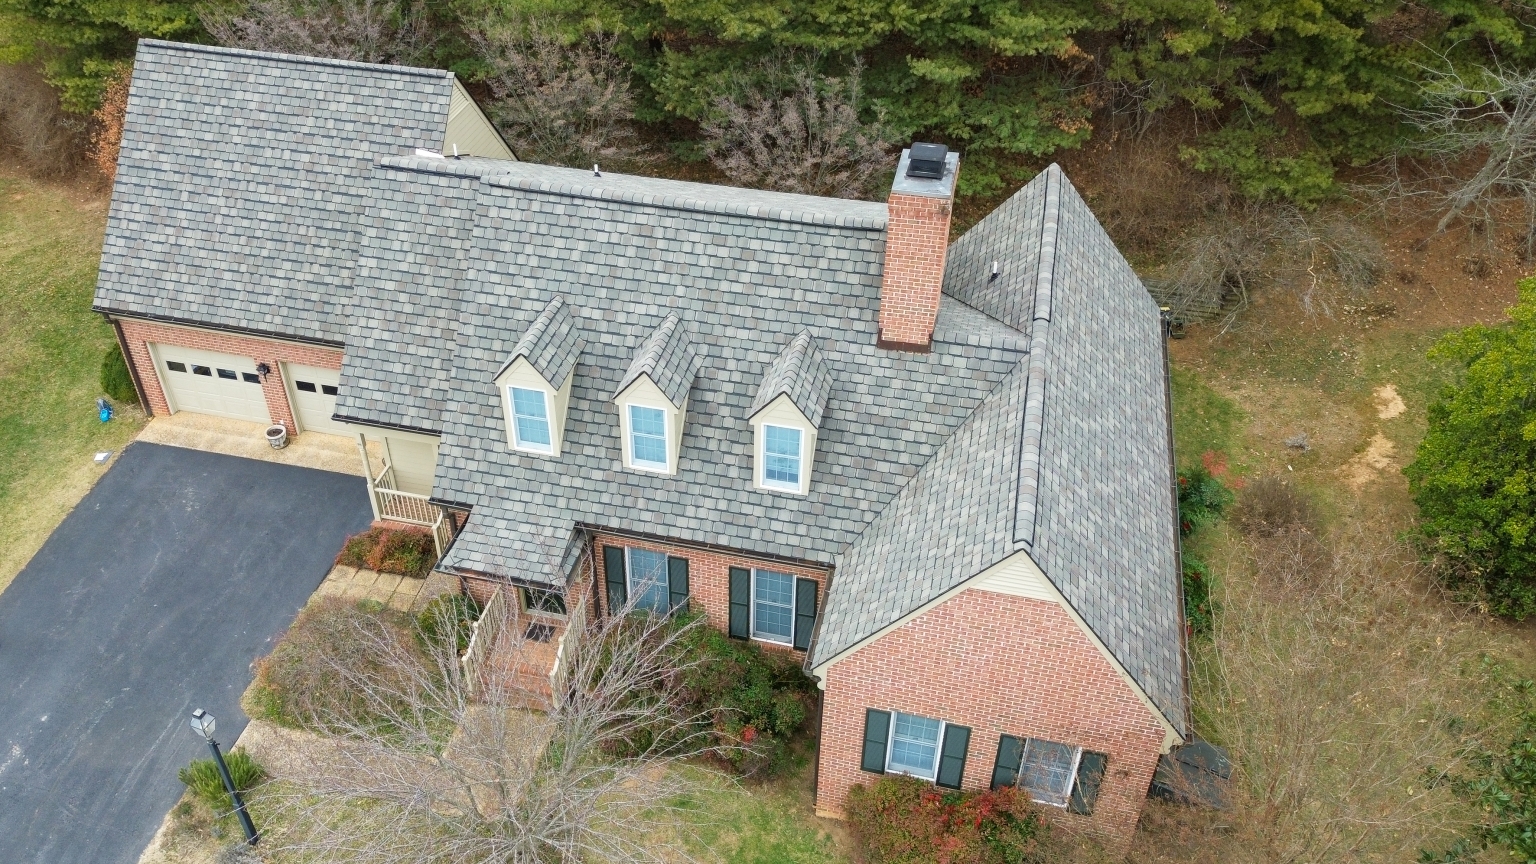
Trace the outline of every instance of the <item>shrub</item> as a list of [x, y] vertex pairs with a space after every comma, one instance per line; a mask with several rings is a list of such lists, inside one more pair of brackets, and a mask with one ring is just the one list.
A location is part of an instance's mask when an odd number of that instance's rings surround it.
[[[221, 813], [231, 808], [231, 803], [214, 759], [195, 759], [186, 767], [179, 770], [178, 779], [201, 801], [216, 813]], [[237, 790], [246, 792], [258, 785], [266, 776], [263, 768], [242, 748], [236, 747], [225, 755], [225, 762]]]
[[100, 384], [103, 391], [115, 402], [138, 404], [138, 395], [120, 346], [114, 341], [104, 356], [100, 373]]
[[1182, 558], [1183, 572], [1183, 592], [1186, 624], [1193, 634], [1202, 635], [1209, 633], [1213, 622], [1214, 602], [1210, 595], [1210, 569], [1204, 562], [1193, 556], [1186, 554]]
[[1011, 787], [987, 792], [946, 791], [911, 777], [892, 775], [881, 778], [866, 788], [862, 783], [851, 787], [848, 800], [848, 823], [861, 856], [871, 864], [1019, 864], [1041, 860], [1041, 845], [1047, 826], [1028, 800]]
[[1285, 478], [1277, 475], [1270, 475], [1256, 480], [1246, 485], [1239, 495], [1234, 510], [1234, 520], [1244, 532], [1261, 536], [1274, 536], [1294, 530], [1314, 531], [1317, 524], [1317, 517], [1311, 501]]
[[[1178, 472], [1178, 502], [1180, 535], [1185, 538], [1198, 529], [1215, 521], [1232, 502], [1233, 494], [1211, 469], [1210, 465], [1202, 465]], [[1212, 463], [1214, 459], [1208, 458], [1205, 462]]]
[[1441, 575], [1453, 588], [1486, 602], [1495, 613], [1522, 619], [1536, 610], [1536, 472], [1536, 405], [1531, 382], [1536, 381], [1536, 278], [1520, 281], [1520, 302], [1509, 311], [1512, 321], [1504, 327], [1473, 326], [1443, 337], [1430, 352], [1431, 358], [1453, 362], [1461, 368], [1460, 381], [1446, 386], [1428, 409], [1428, 427], [1413, 462], [1404, 470], [1423, 519], [1418, 534], [1424, 548], [1442, 564]]
[[[269, 655], [256, 662], [256, 679], [247, 705], [248, 713], [294, 728], [311, 728], [321, 732], [328, 719], [343, 718], [365, 726], [381, 706], [370, 701], [380, 692], [398, 692], [401, 687], [390, 688], [408, 672], [386, 664], [367, 647], [381, 637], [409, 647], [409, 653], [420, 657], [411, 629], [391, 613], [371, 613], [339, 598], [326, 598], [305, 608]], [[342, 681], [340, 670], [378, 682], [374, 693], [366, 693]]]
[[376, 528], [348, 537], [334, 564], [362, 568], [419, 578], [424, 578], [436, 561], [435, 548], [431, 533], [425, 529], [409, 528]]
[[442, 644], [452, 638], [456, 643], [456, 653], [462, 655], [468, 648], [472, 625], [479, 617], [481, 609], [473, 597], [461, 594], [444, 594], [430, 600], [417, 616], [417, 633], [425, 647]]
[[682, 689], [693, 710], [711, 719], [724, 759], [732, 770], [746, 776], [770, 775], [788, 765], [788, 741], [802, 728], [808, 717], [814, 684], [788, 652], [765, 651], [755, 644], [732, 640], [713, 628], [697, 627], [681, 641], [683, 653], [679, 663], [686, 665]]

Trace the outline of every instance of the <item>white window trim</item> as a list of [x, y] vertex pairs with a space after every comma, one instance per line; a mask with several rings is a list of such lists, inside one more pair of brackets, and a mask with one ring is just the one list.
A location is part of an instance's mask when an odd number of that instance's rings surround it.
[[[1047, 741], [1049, 739], [1036, 739], [1025, 735], [1023, 739], [1023, 749], [1021, 753], [1021, 767], [1015, 782], [1015, 787], [1022, 791], [1026, 792], [1034, 803], [1064, 809], [1069, 807], [1074, 790], [1083, 750], [1082, 746], [1064, 745], [1072, 748], [1073, 754], [1068, 776], [1068, 782], [1063, 795], [1064, 800], [1060, 803], [1036, 798], [1032, 792], [1022, 786], [1023, 772], [1023, 759], [1028, 750], [1029, 742], [1033, 740]], [[1050, 743], [1061, 744], [1062, 742], [1051, 741]]]
[[762, 569], [753, 567], [751, 571], [751, 577], [749, 587], [749, 640], [781, 647], [793, 647], [797, 620], [796, 602], [798, 594], [798, 582], [801, 577], [782, 571], [771, 570], [765, 571], [781, 575], [789, 576], [791, 580], [791, 600], [790, 604], [791, 624], [791, 631], [787, 640], [783, 641], [758, 636], [756, 623], [757, 601], [756, 587], [758, 576]]
[[887, 748], [885, 758], [885, 773], [912, 777], [930, 782], [936, 783], [937, 775], [943, 755], [943, 743], [949, 722], [941, 719], [940, 723], [933, 764], [932, 774], [928, 776], [917, 774], [904, 770], [891, 768], [891, 757], [894, 747], [896, 718], [899, 713], [907, 713], [911, 716], [929, 719], [923, 715], [912, 714], [892, 708], [888, 710], [889, 716], [887, 735]]
[[[657, 405], [641, 401], [627, 401], [623, 403], [624, 439], [624, 461], [631, 469], [658, 474], [672, 474], [672, 457], [670, 444], [672, 440], [672, 415], [675, 409], [670, 406]], [[667, 462], [663, 463], [641, 462], [634, 457], [634, 433], [632, 421], [632, 410], [637, 407], [659, 411], [663, 417], [663, 448]]]
[[[544, 455], [553, 455], [557, 438], [551, 394], [546, 389], [509, 384], [505, 386], [513, 448], [517, 450]], [[544, 400], [545, 422], [550, 441], [548, 445], [523, 442], [518, 431], [515, 399], [513, 389], [539, 393]]]
[[[778, 423], [763, 422], [760, 426], [758, 453], [762, 486], [768, 489], [804, 494], [806, 474], [805, 444], [809, 436], [807, 430], [801, 426]], [[768, 455], [766, 451], [767, 431], [771, 427], [798, 432], [797, 473], [797, 482], [792, 484], [769, 479], [767, 475], [767, 461]]]

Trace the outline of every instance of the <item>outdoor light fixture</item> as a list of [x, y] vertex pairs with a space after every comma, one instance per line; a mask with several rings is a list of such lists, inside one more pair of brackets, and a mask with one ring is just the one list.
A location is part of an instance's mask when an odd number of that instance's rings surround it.
[[203, 737], [209, 746], [227, 792], [230, 796], [245, 836], [247, 845], [257, 845], [258, 836], [244, 803], [235, 786], [218, 744], [213, 737], [216, 725], [214, 716], [199, 708], [192, 712], [190, 726]]
[[269, 364], [263, 363], [257, 363], [256, 371], [264, 382], [266, 378], [272, 370]]

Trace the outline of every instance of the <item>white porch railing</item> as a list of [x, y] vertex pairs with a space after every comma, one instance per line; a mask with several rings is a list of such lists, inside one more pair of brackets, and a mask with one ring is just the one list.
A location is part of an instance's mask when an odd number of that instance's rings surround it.
[[372, 476], [365, 440], [359, 435], [359, 448], [365, 465], [369, 469], [368, 487], [375, 517], [428, 527], [432, 532], [437, 558], [441, 559], [454, 537], [454, 521], [445, 508], [431, 502], [429, 496], [402, 491], [397, 488], [393, 467], [387, 455], [382, 469], [377, 476]]
[[509, 609], [505, 594], [499, 586], [493, 593], [477, 620], [471, 626], [471, 635], [467, 649], [461, 660], [463, 674], [470, 698], [478, 698], [483, 684], [482, 678], [484, 665], [493, 645], [497, 642], [508, 617]]

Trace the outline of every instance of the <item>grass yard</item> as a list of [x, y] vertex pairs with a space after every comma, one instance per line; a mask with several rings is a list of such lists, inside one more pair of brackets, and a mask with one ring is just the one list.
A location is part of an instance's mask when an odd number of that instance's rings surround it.
[[114, 337], [108, 322], [90, 310], [106, 213], [106, 197], [66, 187], [41, 184], [0, 167], [0, 316], [0, 590], [4, 589], [105, 469], [91, 461], [93, 452], [122, 449], [140, 428], [144, 419], [135, 405], [107, 424], [99, 423], [95, 407], [101, 362]]

